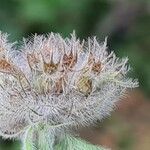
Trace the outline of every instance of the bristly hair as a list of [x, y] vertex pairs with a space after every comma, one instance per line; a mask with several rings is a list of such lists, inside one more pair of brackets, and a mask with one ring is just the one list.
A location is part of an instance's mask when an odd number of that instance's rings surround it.
[[36, 35], [28, 39], [23, 39], [23, 43], [18, 52], [15, 48], [13, 44], [7, 42], [7, 34], [2, 34], [0, 31], [0, 135], [6, 138], [15, 137], [23, 133], [32, 126], [39, 125], [53, 127], [61, 129], [79, 126], [85, 126], [96, 123], [96, 121], [108, 116], [115, 106], [115, 102], [119, 100], [125, 93], [128, 88], [134, 88], [138, 86], [138, 81], [127, 77], [127, 74], [130, 68], [127, 64], [129, 58], [118, 59], [114, 53], [115, 52], [107, 53], [107, 38], [102, 44], [97, 42], [96, 37], [88, 39], [87, 43], [76, 38], [75, 33], [71, 34], [71, 37], [63, 39], [59, 34], [51, 33], [48, 35]]

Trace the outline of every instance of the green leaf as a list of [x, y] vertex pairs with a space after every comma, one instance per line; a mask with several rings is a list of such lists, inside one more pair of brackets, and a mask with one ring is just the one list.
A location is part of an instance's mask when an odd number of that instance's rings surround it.
[[30, 128], [27, 133], [25, 138], [23, 142], [23, 150], [37, 150], [36, 144], [37, 145], [35, 141], [34, 142], [33, 133], [34, 133], [32, 129], [33, 128]]
[[26, 138], [25, 136], [24, 143], [23, 150], [53, 150], [54, 145], [52, 144], [54, 144], [54, 140], [55, 140], [54, 134], [53, 134], [49, 131], [48, 131], [44, 128], [45, 129], [33, 128], [35, 129], [31, 128], [30, 128], [27, 133]]
[[73, 137], [73, 136], [68, 135], [64, 135], [64, 137], [59, 139], [57, 138], [58, 141], [57, 142], [55, 136], [54, 132], [50, 131], [49, 128], [45, 127], [37, 126], [39, 127], [33, 127], [29, 129], [24, 140], [24, 145], [23, 150], [105, 150], [107, 149], [94, 145], [93, 145], [81, 139]]
[[77, 138], [70, 136], [66, 136], [60, 143], [55, 146], [55, 150], [106, 150], [106, 149], [101, 147], [90, 144], [89, 143]]

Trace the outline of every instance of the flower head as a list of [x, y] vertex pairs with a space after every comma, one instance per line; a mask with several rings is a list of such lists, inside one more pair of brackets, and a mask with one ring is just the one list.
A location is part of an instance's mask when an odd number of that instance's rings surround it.
[[18, 51], [15, 49], [14, 45], [7, 42], [7, 35], [0, 33], [0, 134], [5, 137], [14, 137], [23, 132], [31, 126], [37, 125], [39, 124], [53, 126], [72, 127], [80, 125], [87, 125], [92, 124], [97, 121], [110, 114], [114, 107], [116, 102], [123, 96], [128, 88], [133, 88], [138, 86], [137, 80], [127, 78], [126, 76], [130, 68], [127, 64], [128, 60], [127, 58], [122, 59], [118, 59], [113, 52], [109, 53], [107, 51], [106, 40], [102, 43], [99, 44], [95, 38], [89, 38], [87, 42], [81, 41], [75, 37], [75, 33], [71, 34], [71, 38], [67, 38], [63, 39], [59, 34], [52, 33], [46, 36], [42, 35], [36, 35], [28, 39], [23, 39], [23, 44]]

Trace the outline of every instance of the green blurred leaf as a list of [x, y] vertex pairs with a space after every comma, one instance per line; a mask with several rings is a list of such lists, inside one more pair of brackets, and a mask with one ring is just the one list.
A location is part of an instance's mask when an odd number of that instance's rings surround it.
[[81, 139], [76, 138], [71, 136], [66, 136], [59, 144], [55, 146], [55, 150], [107, 150], [104, 148], [100, 147], [90, 144], [89, 143], [84, 141]]

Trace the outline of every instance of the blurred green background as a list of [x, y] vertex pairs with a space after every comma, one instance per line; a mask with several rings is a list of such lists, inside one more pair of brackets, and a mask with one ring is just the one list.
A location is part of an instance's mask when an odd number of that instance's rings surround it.
[[[113, 113], [112, 117], [101, 123], [100, 124], [100, 128], [91, 128], [92, 133], [87, 133], [87, 129], [81, 130], [81, 135], [95, 144], [102, 144], [116, 150], [150, 150], [150, 133], [147, 132], [146, 127], [150, 126], [150, 103], [149, 99], [150, 95], [150, 0], [0, 0], [0, 30], [9, 33], [11, 41], [22, 40], [22, 37], [27, 37], [35, 33], [47, 33], [52, 31], [61, 33], [62, 36], [68, 36], [75, 29], [77, 36], [81, 39], [96, 35], [100, 41], [104, 41], [104, 37], [108, 36], [108, 45], [110, 50], [114, 50], [119, 56], [128, 56], [133, 69], [131, 75], [139, 79], [140, 87], [138, 90], [131, 92], [130, 98], [126, 99], [126, 102], [122, 102], [118, 104], [118, 108], [116, 113]], [[20, 141], [0, 140], [0, 150], [20, 150]]]

